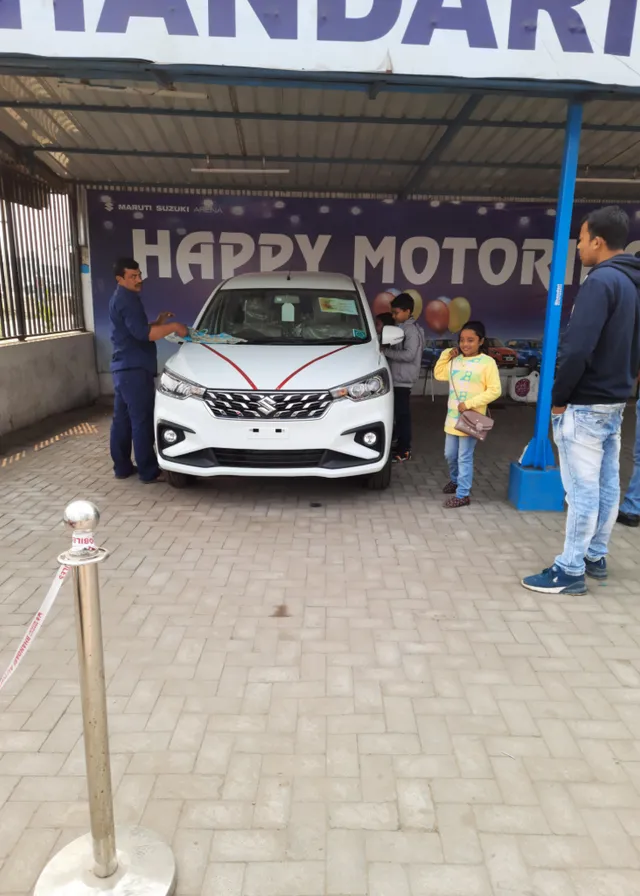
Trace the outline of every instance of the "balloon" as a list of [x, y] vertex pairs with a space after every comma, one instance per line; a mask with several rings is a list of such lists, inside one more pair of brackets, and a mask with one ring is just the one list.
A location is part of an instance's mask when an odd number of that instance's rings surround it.
[[409, 289], [405, 291], [407, 295], [411, 296], [414, 300], [414, 307], [413, 318], [417, 320], [421, 316], [423, 308], [423, 302], [422, 298], [420, 294], [417, 290], [413, 289]]
[[377, 295], [372, 304], [372, 309], [374, 317], [385, 312], [390, 312], [390, 303], [394, 300], [394, 295], [390, 292], [382, 292]]
[[448, 304], [449, 300], [444, 301], [441, 297], [440, 299], [433, 300], [427, 304], [424, 315], [425, 320], [429, 329], [438, 334], [446, 332], [449, 327], [449, 309]]
[[395, 288], [392, 288], [387, 291], [390, 293], [395, 297], [399, 295], [401, 291]]
[[449, 328], [452, 333], [458, 333], [470, 319], [471, 315], [471, 306], [467, 299], [463, 297], [458, 297], [453, 299], [449, 306], [449, 311], [450, 317]]

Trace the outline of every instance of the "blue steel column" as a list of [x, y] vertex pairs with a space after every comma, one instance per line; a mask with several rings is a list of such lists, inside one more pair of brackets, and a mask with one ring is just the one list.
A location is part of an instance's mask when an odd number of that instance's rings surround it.
[[550, 415], [552, 403], [552, 390], [555, 373], [572, 216], [579, 156], [583, 109], [581, 103], [570, 103], [568, 112], [563, 160], [561, 173], [559, 194], [544, 335], [540, 382], [534, 436], [527, 447], [521, 460], [521, 466], [544, 470], [555, 465], [554, 453], [549, 438]]

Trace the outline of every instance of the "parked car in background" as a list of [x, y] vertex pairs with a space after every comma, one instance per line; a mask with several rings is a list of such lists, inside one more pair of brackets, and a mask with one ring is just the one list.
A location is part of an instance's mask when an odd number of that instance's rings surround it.
[[430, 369], [435, 366], [436, 363], [443, 351], [454, 346], [454, 341], [450, 339], [432, 339], [425, 342], [422, 359], [422, 367]]
[[494, 338], [487, 338], [487, 346], [489, 354], [496, 362], [498, 367], [515, 368], [518, 363], [517, 353], [514, 349], [506, 346], [501, 340]]
[[514, 339], [506, 341], [507, 348], [513, 349], [516, 353], [518, 366], [525, 367], [531, 371], [540, 369], [542, 355], [542, 340]]

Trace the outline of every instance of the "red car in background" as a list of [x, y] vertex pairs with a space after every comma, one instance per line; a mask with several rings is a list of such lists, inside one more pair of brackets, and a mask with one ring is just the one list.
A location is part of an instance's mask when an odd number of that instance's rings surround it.
[[517, 367], [517, 352], [513, 349], [506, 346], [501, 340], [494, 338], [487, 338], [487, 344], [489, 355], [495, 360], [498, 367], [513, 368]]

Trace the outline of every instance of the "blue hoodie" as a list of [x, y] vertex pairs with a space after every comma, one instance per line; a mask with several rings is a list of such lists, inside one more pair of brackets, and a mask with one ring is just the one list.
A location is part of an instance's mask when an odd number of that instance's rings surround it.
[[620, 254], [592, 268], [577, 296], [570, 321], [562, 341], [553, 392], [553, 405], [560, 408], [573, 403], [585, 405], [624, 403], [632, 394], [640, 368], [640, 259], [628, 254]]

